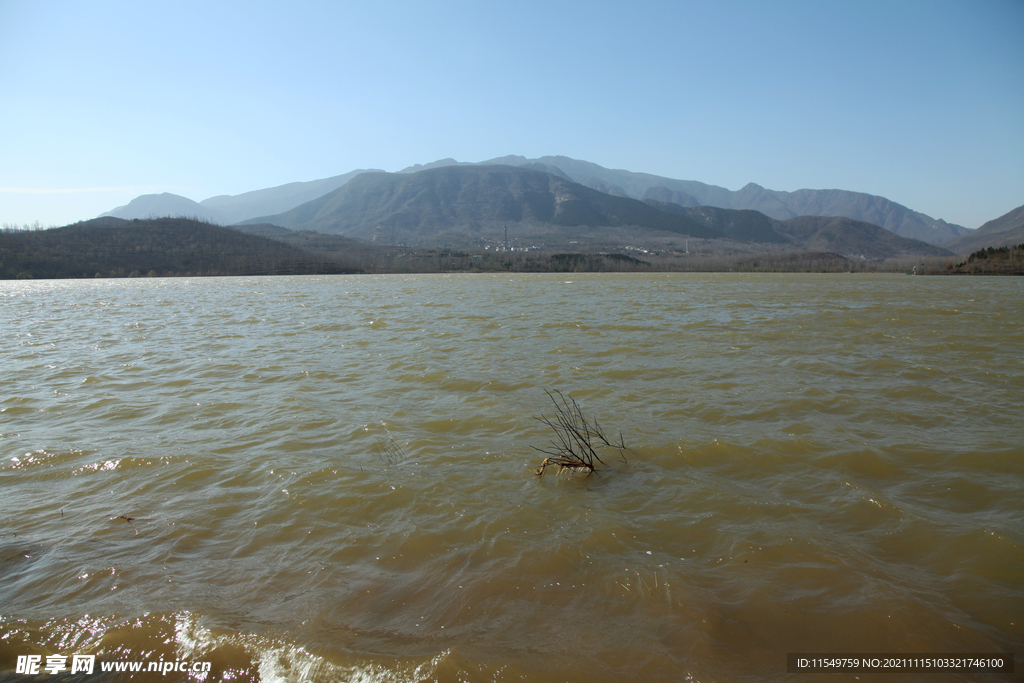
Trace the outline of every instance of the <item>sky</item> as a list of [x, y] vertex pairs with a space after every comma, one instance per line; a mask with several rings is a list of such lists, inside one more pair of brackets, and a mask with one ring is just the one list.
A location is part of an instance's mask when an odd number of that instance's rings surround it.
[[472, 163], [506, 155], [563, 155], [605, 166], [740, 189], [750, 181], [774, 190], [839, 188], [879, 195], [936, 218], [974, 228], [1024, 203], [1024, 0], [631, 1], [401, 2], [117, 1], [0, 0], [0, 222], [60, 225], [91, 218], [146, 193], [172, 192], [196, 201], [371, 168], [392, 171], [449, 157]]

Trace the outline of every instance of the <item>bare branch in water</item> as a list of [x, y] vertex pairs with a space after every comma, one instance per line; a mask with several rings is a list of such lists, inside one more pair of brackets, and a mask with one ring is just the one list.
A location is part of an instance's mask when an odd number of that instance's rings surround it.
[[136, 535], [138, 535], [138, 529], [131, 523], [136, 519], [125, 515], [121, 515], [115, 518], [118, 519], [124, 519], [128, 524], [128, 525], [132, 527]]
[[396, 464], [405, 460], [408, 456], [397, 442], [393, 438], [389, 438], [385, 441], [379, 440], [374, 444], [374, 454], [383, 462], [390, 464]]
[[543, 416], [534, 416], [537, 420], [548, 426], [555, 432], [556, 438], [551, 441], [548, 448], [533, 448], [547, 456], [535, 474], [542, 475], [547, 466], [554, 465], [559, 466], [559, 473], [566, 470], [571, 472], [584, 471], [589, 473], [596, 471], [596, 463], [605, 464], [596, 450], [605, 447], [617, 449], [624, 463], [626, 446], [620, 431], [618, 443], [609, 440], [597, 421], [590, 422], [584, 415], [578, 403], [570, 396], [565, 396], [559, 390], [545, 391], [555, 408], [557, 414], [553, 417]]

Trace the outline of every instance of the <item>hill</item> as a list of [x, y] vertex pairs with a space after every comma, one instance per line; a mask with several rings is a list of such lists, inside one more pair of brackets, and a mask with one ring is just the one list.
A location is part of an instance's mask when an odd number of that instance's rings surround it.
[[971, 233], [942, 245], [957, 254], [965, 254], [990, 247], [1002, 247], [1024, 243], [1024, 204], [1001, 216], [986, 223]]
[[609, 195], [534, 168], [502, 166], [447, 165], [411, 173], [364, 173], [336, 191], [281, 214], [245, 221], [271, 223], [293, 229], [313, 230], [388, 244], [474, 244], [485, 236], [493, 238], [504, 224], [514, 223], [520, 232], [533, 230], [539, 239], [554, 233], [571, 234], [573, 228], [599, 227], [620, 229], [627, 234], [643, 229], [697, 237], [722, 237], [721, 233], [683, 215], [667, 213], [636, 200]]
[[979, 275], [1024, 275], [1024, 242], [1020, 244], [982, 249], [970, 254], [966, 261], [957, 264], [947, 263], [946, 268], [938, 271], [931, 271], [924, 269], [919, 273], [924, 274]]
[[889, 258], [916, 256], [948, 256], [952, 253], [943, 248], [916, 240], [899, 236], [876, 225], [862, 221], [856, 221], [843, 217], [804, 216], [774, 223], [776, 231], [790, 238], [806, 249], [821, 252], [835, 252], [845, 256], [869, 260], [881, 260]]
[[700, 223], [719, 232], [726, 237], [741, 241], [787, 244], [794, 241], [775, 230], [778, 222], [759, 212], [751, 210], [733, 210], [707, 206], [683, 207], [671, 202], [659, 202], [648, 198], [645, 203], [666, 212], [687, 216]]
[[126, 221], [111, 217], [101, 217], [92, 221], [41, 231], [0, 231], [0, 279], [210, 275], [247, 275], [310, 274], [352, 272], [335, 262], [274, 240], [194, 220], [169, 218]]
[[[770, 191], [752, 183], [739, 190], [735, 197], [736, 208], [749, 208], [758, 210], [779, 219], [800, 216], [839, 216], [874, 224], [882, 227], [902, 237], [924, 241], [930, 244], [940, 244], [970, 232], [967, 228], [947, 223], [940, 219], [935, 219], [882, 197], [856, 192], [841, 190], [813, 190], [803, 189], [792, 192]], [[774, 205], [782, 208], [773, 210]]]
[[871, 260], [912, 256], [951, 256], [949, 250], [914, 239], [901, 237], [876, 225], [843, 217], [803, 216], [783, 221], [773, 219], [758, 211], [724, 209], [706, 206], [686, 207], [658, 202], [648, 199], [645, 203], [670, 211], [687, 215], [735, 240], [771, 244], [791, 245], [814, 253], [841, 254], [848, 258]]
[[126, 205], [120, 206], [100, 216], [105, 217], [113, 217], [127, 220], [166, 217], [187, 217], [209, 222], [224, 223], [224, 217], [217, 211], [179, 195], [166, 193], [142, 195], [134, 199]]

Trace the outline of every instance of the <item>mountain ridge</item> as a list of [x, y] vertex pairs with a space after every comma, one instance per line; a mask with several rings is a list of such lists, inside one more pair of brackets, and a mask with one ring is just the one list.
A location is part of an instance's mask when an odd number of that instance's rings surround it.
[[[642, 200], [651, 199], [683, 205], [756, 210], [780, 221], [803, 215], [843, 216], [876, 224], [898, 234], [936, 244], [943, 244], [969, 234], [969, 229], [915, 211], [881, 196], [839, 189], [825, 190], [801, 189], [792, 192], [769, 190], [753, 182], [736, 191], [696, 181], [680, 180], [645, 173], [605, 168], [597, 164], [564, 156], [545, 156], [532, 159], [519, 155], [508, 155], [481, 162], [460, 162], [450, 158], [408, 167], [397, 173], [406, 174], [452, 166], [505, 165], [536, 168], [611, 195]], [[341, 187], [363, 172], [379, 172], [360, 169], [329, 178], [288, 184], [234, 195], [220, 195], [197, 202], [166, 193], [159, 195], [142, 195], [128, 204], [103, 214], [125, 218], [143, 218], [159, 215], [190, 215], [229, 224], [284, 212]], [[161, 204], [153, 198], [167, 199]]]
[[364, 173], [331, 193], [281, 214], [254, 218], [243, 223], [268, 223], [294, 230], [308, 230], [360, 239], [373, 243], [419, 246], [473, 247], [498, 246], [502, 226], [512, 225], [520, 244], [531, 244], [539, 248], [575, 244], [589, 248], [627, 248], [641, 244], [682, 245], [682, 238], [730, 240], [789, 248], [812, 248], [816, 251], [840, 251], [856, 258], [881, 259], [892, 256], [921, 255], [946, 256], [951, 252], [918, 240], [900, 237], [876, 225], [843, 217], [804, 217], [780, 221], [753, 210], [737, 210], [706, 206], [686, 207], [671, 203], [613, 196], [540, 170], [524, 166], [445, 164], [430, 169], [401, 173]]
[[780, 221], [804, 215], [819, 215], [840, 216], [874, 223], [899, 235], [937, 244], [955, 239], [970, 232], [967, 228], [925, 215], [881, 196], [845, 190], [800, 189], [792, 192], [769, 190], [753, 182], [736, 191], [695, 181], [673, 179], [650, 174], [605, 168], [593, 163], [560, 156], [527, 159], [523, 157], [501, 157], [503, 163], [542, 163], [560, 168], [573, 180], [585, 184], [592, 178], [621, 188], [632, 198], [645, 199], [648, 191], [660, 188], [690, 195], [701, 205], [735, 209], [754, 209]]
[[958, 253], [964, 254], [988, 247], [994, 247], [1013, 246], [1024, 242], [1024, 204], [997, 218], [990, 220], [973, 232], [969, 234], [943, 245], [947, 248]]
[[198, 202], [173, 193], [164, 193], [140, 195], [127, 204], [113, 209], [100, 215], [128, 220], [161, 217], [194, 217], [226, 225], [234, 224], [256, 216], [282, 212], [333, 191], [361, 173], [370, 172], [374, 169], [357, 169], [347, 173], [319, 180], [294, 182], [235, 195], [218, 195]]
[[300, 228], [376, 241], [422, 243], [431, 230], [457, 232], [470, 239], [482, 229], [509, 222], [567, 227], [593, 226], [618, 227], [637, 226], [700, 237], [718, 237], [716, 233], [687, 217], [671, 215], [631, 199], [615, 197], [536, 169], [510, 166], [447, 165], [408, 173], [374, 173], [362, 174], [334, 192], [278, 215], [258, 217], [245, 222], [267, 222], [293, 229]]
[[199, 204], [220, 213], [227, 224], [232, 224], [260, 215], [268, 215], [282, 212], [335, 190], [359, 175], [377, 169], [357, 169], [347, 173], [319, 180], [295, 182], [260, 190], [256, 190], [236, 195], [221, 195], [202, 200]]

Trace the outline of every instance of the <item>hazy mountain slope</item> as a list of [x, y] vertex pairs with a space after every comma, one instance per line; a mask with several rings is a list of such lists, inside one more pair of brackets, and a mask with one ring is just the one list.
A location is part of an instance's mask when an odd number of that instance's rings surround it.
[[790, 192], [770, 190], [752, 183], [735, 192], [716, 186], [621, 170], [610, 170], [593, 163], [562, 156], [548, 156], [530, 160], [523, 157], [511, 156], [480, 163], [500, 163], [519, 165], [538, 162], [560, 168], [577, 183], [592, 184], [594, 179], [622, 189], [628, 196], [639, 199], [653, 198], [662, 201], [670, 201], [659, 188], [659, 195], [648, 195], [648, 191], [659, 187], [693, 197], [698, 204], [733, 209], [754, 209], [780, 221], [803, 215], [840, 216], [873, 223], [902, 236], [939, 244], [968, 233], [967, 228], [932, 218], [882, 197], [843, 190], [801, 190]]
[[1012, 246], [1024, 243], [1024, 206], [1020, 206], [997, 218], [987, 222], [976, 230], [969, 234], [941, 245], [957, 254], [968, 254], [984, 248], [993, 247]]
[[222, 217], [225, 223], [231, 224], [259, 216], [277, 214], [324, 195], [342, 186], [353, 178], [367, 170], [361, 169], [329, 178], [311, 181], [291, 183], [275, 187], [252, 191], [237, 195], [220, 195], [203, 200], [200, 204], [212, 210]]
[[605, 182], [595, 178], [589, 178], [579, 183], [580, 184], [603, 193], [618, 197], [629, 197], [628, 193], [617, 185], [608, 185]]
[[225, 223], [223, 216], [215, 210], [182, 196], [170, 193], [148, 194], [137, 197], [127, 204], [100, 215], [119, 218], [127, 220], [163, 217], [182, 217], [197, 218], [201, 220], [219, 223]]
[[281, 214], [254, 219], [248, 222], [267, 222], [294, 229], [307, 229], [393, 243], [424, 244], [444, 235], [460, 234], [471, 235], [482, 228], [504, 223], [548, 224], [558, 226], [633, 226], [701, 237], [715, 237], [721, 234], [685, 216], [665, 213], [636, 200], [612, 196], [535, 169], [504, 166], [447, 165], [414, 173], [364, 173], [336, 191]]
[[525, 168], [530, 168], [554, 175], [571, 182], [575, 182], [558, 167], [544, 164], [538, 162], [536, 163], [530, 163], [523, 166]]
[[645, 203], [666, 212], [684, 215], [735, 240], [766, 243], [792, 243], [791, 239], [779, 233], [775, 228], [778, 222], [757, 211], [724, 209], [710, 206], [690, 207], [683, 207], [676, 204], [647, 199]]
[[838, 253], [850, 258], [884, 259], [894, 257], [934, 255], [948, 255], [944, 249], [922, 241], [898, 236], [876, 225], [843, 217], [806, 216], [780, 221], [755, 210], [745, 209], [726, 209], [708, 206], [688, 207], [661, 203], [648, 199], [647, 203], [664, 210], [686, 215], [736, 240], [765, 243], [792, 244], [806, 250]]
[[948, 250], [917, 240], [901, 237], [876, 225], [843, 217], [802, 216], [784, 221], [776, 221], [775, 230], [791, 238], [808, 250], [835, 252], [847, 257], [862, 257], [868, 259], [880, 259], [911, 256], [941, 256], [952, 255]]
[[[924, 241], [933, 244], [939, 244], [968, 233], [968, 229], [934, 219], [885, 198], [864, 193], [841, 190], [800, 190], [793, 192], [771, 191], [751, 183], [736, 193], [734, 198], [737, 208], [755, 209], [780, 220], [792, 217], [809, 215], [818, 216], [843, 216], [879, 225], [901, 236]], [[785, 216], [786, 211], [793, 215]]]
[[694, 197], [681, 191], [675, 191], [663, 186], [658, 186], [647, 189], [642, 197], [643, 201], [652, 200], [663, 203], [672, 203], [684, 207], [692, 207], [699, 206], [700, 202]]
[[696, 198], [700, 204], [733, 208], [727, 205], [732, 193], [727, 189], [698, 182], [672, 179], [644, 173], [638, 173], [622, 170], [610, 170], [590, 162], [578, 160], [563, 156], [546, 156], [531, 160], [518, 156], [509, 156], [482, 162], [481, 164], [501, 163], [511, 165], [521, 165], [538, 162], [559, 168], [574, 181], [581, 183], [596, 180], [621, 188], [630, 198], [643, 199], [647, 190], [653, 187], [665, 187], [672, 191], [682, 192]]

